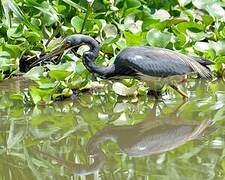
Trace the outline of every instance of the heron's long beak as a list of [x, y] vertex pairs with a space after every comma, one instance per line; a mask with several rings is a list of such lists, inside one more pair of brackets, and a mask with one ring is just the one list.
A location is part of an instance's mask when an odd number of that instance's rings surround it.
[[61, 54], [68, 48], [71, 47], [67, 44], [63, 44], [63, 45], [57, 48], [51, 52], [45, 55], [38, 59], [30, 65], [30, 67], [34, 67], [35, 66], [39, 63], [51, 58]]

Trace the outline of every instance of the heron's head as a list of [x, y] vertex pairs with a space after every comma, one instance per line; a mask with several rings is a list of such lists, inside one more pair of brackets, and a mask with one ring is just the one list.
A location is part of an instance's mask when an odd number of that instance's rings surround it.
[[61, 55], [66, 49], [72, 49], [78, 47], [79, 47], [84, 44], [87, 38], [87, 36], [80, 34], [75, 34], [77, 35], [72, 35], [67, 37], [63, 40], [62, 45], [61, 45], [51, 52], [43, 56], [33, 63], [32, 63], [30, 67], [33, 67], [39, 63], [46, 60], [51, 58], [57, 56]]
[[77, 35], [72, 35], [65, 38], [64, 43], [64, 45], [70, 47], [75, 48], [73, 47], [78, 47], [84, 44], [85, 40], [87, 36], [80, 34], [75, 34]]

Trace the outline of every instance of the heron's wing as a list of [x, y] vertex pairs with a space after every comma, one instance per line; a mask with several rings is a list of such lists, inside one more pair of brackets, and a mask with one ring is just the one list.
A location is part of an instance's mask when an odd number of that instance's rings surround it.
[[127, 53], [122, 53], [120, 58], [121, 58], [125, 59], [122, 62], [127, 66], [139, 73], [151, 76], [161, 77], [165, 77], [169, 76], [178, 75], [188, 74], [194, 71], [198, 73], [203, 77], [207, 78], [211, 77], [211, 74], [209, 70], [193, 59], [189, 57], [175, 52], [170, 50], [158, 48], [152, 48], [144, 47], [140, 48], [136, 47], [138, 48], [133, 48], [127, 49]]

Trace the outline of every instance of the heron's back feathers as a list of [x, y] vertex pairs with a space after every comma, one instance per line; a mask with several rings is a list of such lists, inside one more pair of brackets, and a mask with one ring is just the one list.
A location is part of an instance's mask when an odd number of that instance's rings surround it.
[[210, 70], [205, 66], [210, 65], [209, 61], [204, 61], [203, 59], [195, 57], [189, 57], [185, 55], [175, 52], [171, 50], [159, 48], [143, 47], [131, 47], [123, 50], [119, 53], [114, 63], [116, 65], [123, 67], [129, 67], [138, 73], [141, 73], [150, 76], [161, 77], [165, 77], [177, 75], [182, 75], [189, 74], [193, 72], [199, 73], [201, 77], [207, 78], [211, 78], [211, 74]]

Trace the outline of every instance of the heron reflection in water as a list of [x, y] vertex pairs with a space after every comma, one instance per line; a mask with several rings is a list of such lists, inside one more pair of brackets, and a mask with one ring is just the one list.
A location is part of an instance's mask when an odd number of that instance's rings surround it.
[[174, 149], [186, 143], [187, 142], [203, 136], [209, 126], [212, 125], [212, 121], [208, 120], [200, 122], [198, 121], [184, 121], [176, 115], [176, 111], [164, 117], [156, 117], [154, 112], [151, 111], [146, 119], [142, 122], [134, 125], [112, 126], [107, 126], [92, 136], [87, 145], [87, 152], [89, 156], [93, 158], [93, 163], [88, 165], [82, 164], [67, 163], [66, 167], [76, 175], [86, 175], [93, 174], [101, 170], [107, 158], [103, 151], [101, 149], [102, 144], [109, 140], [117, 143], [121, 151], [131, 157], [139, 157], [150, 156], [150, 155], [163, 153]]
[[[162, 48], [156, 48], [144, 46], [139, 46], [129, 47], [124, 49], [116, 56], [115, 61], [106, 67], [102, 67], [95, 64], [95, 60], [99, 53], [99, 46], [96, 40], [92, 37], [80, 34], [68, 36], [63, 42], [63, 45], [57, 48], [52, 52], [42, 57], [36, 61], [31, 64], [31, 67], [37, 65], [41, 62], [46, 60], [52, 57], [57, 56], [61, 54], [67, 49], [71, 49], [75, 54], [75, 48], [79, 47], [84, 44], [88, 45], [90, 49], [83, 53], [83, 63], [90, 72], [95, 74], [103, 78], [110, 79], [115, 79], [134, 78], [138, 79], [147, 83], [151, 89], [156, 92], [157, 95], [165, 83], [175, 90], [185, 98], [188, 98], [187, 94], [182, 91], [178, 88], [177, 84], [185, 79], [186, 75], [190, 74], [194, 72], [198, 74], [204, 78], [211, 78], [211, 73], [208, 67], [212, 62], [203, 59], [199, 57], [193, 57], [184, 55], [174, 51]], [[160, 88], [156, 88], [156, 84], [161, 84]]]

